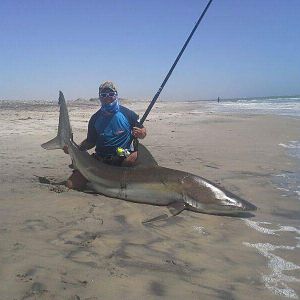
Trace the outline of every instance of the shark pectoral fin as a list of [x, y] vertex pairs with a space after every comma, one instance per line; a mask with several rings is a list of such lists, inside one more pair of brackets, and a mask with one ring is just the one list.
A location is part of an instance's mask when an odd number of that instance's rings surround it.
[[148, 223], [152, 222], [165, 220], [169, 217], [168, 214], [164, 213], [166, 214], [162, 214], [155, 217], [146, 219], [142, 221], [142, 224]]
[[62, 147], [60, 143], [60, 139], [59, 136], [56, 136], [56, 137], [47, 142], [42, 144], [41, 147], [48, 150], [61, 149]]
[[143, 224], [158, 221], [162, 221], [166, 220], [171, 217], [177, 215], [186, 208], [186, 207], [185, 203], [176, 201], [172, 203], [167, 206], [168, 210], [168, 212], [162, 214], [154, 217], [151, 217], [142, 221]]
[[179, 213], [183, 211], [186, 207], [186, 206], [184, 202], [180, 202], [176, 201], [172, 203], [167, 206], [171, 214], [174, 216], [178, 215]]

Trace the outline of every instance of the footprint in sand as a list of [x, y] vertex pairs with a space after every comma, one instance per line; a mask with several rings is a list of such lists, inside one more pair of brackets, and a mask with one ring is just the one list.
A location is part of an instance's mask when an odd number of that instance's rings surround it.
[[66, 258], [71, 260], [73, 262], [83, 264], [94, 268], [98, 268], [96, 261], [99, 261], [99, 258], [97, 254], [91, 251], [90, 251], [83, 249], [79, 248], [70, 252], [66, 255]]
[[21, 243], [17, 242], [15, 243], [14, 244], [12, 250], [15, 251], [21, 250], [25, 248], [25, 245]]
[[24, 227], [23, 230], [28, 231], [35, 231], [46, 230], [48, 228], [46, 224], [43, 220], [39, 219], [35, 219], [31, 220], [26, 220], [23, 224], [25, 225], [25, 229]]
[[67, 187], [63, 186], [54, 186], [50, 185], [49, 190], [57, 193], [62, 193], [67, 191], [68, 190]]
[[96, 239], [100, 237], [100, 233], [98, 232], [87, 232], [82, 230], [76, 229], [71, 229], [58, 234], [58, 239], [53, 240], [52, 243], [58, 245], [67, 245], [65, 244], [73, 245], [81, 247], [89, 247], [92, 242]]
[[48, 293], [48, 291], [43, 283], [38, 282], [34, 282], [31, 287], [29, 291], [27, 291], [25, 295], [22, 298], [22, 300], [36, 299], [40, 299], [40, 297], [46, 293]]
[[24, 282], [28, 282], [33, 280], [33, 278], [26, 274], [18, 273], [16, 276], [18, 279]]
[[25, 272], [23, 273], [19, 273], [15, 276], [20, 280], [25, 282], [29, 282], [32, 281], [38, 270], [37, 269], [39, 268], [34, 267], [29, 269]]
[[57, 182], [55, 182], [51, 179], [46, 178], [48, 177], [40, 176], [34, 176], [38, 179], [39, 183], [44, 184], [49, 186], [49, 190], [58, 193], [60, 193], [68, 191], [67, 187], [65, 185], [65, 181]]

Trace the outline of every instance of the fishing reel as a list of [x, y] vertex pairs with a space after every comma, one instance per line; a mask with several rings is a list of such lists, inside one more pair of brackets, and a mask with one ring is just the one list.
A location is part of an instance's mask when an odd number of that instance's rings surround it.
[[124, 149], [120, 147], [119, 146], [116, 150], [116, 152], [117, 156], [122, 157], [126, 157], [126, 158], [131, 154], [129, 150], [128, 149]]

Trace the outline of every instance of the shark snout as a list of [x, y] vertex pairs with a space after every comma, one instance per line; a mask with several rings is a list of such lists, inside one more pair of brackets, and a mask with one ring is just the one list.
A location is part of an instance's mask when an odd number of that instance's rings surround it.
[[[251, 203], [232, 194], [228, 192], [225, 200], [224, 199], [220, 200], [219, 205], [223, 207], [224, 211], [229, 213], [231, 212], [235, 213], [236, 212], [248, 212], [257, 210], [257, 207]], [[228, 195], [229, 193], [230, 197]]]
[[245, 200], [242, 200], [242, 204], [241, 206], [243, 211], [247, 211], [245, 212], [252, 211], [256, 211], [257, 209], [257, 207], [253, 204], [252, 204], [249, 202]]

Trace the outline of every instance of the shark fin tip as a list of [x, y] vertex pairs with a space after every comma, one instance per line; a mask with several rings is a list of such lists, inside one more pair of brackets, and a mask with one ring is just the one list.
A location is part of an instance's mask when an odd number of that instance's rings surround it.
[[57, 135], [55, 138], [47, 142], [42, 144], [41, 147], [47, 150], [61, 149], [62, 148], [60, 142], [59, 138]]

